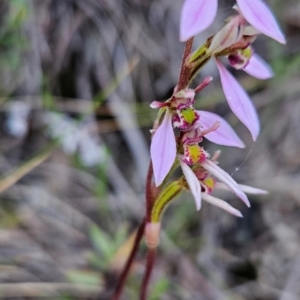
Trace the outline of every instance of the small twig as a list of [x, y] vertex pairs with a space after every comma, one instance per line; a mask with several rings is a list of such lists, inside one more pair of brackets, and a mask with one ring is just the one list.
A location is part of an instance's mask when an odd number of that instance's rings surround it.
[[148, 249], [147, 255], [147, 259], [145, 273], [142, 284], [141, 289], [140, 296], [140, 300], [146, 300], [147, 298], [147, 289], [149, 284], [152, 271], [154, 266], [156, 251], [155, 247], [154, 249]]
[[138, 229], [135, 239], [133, 247], [124, 267], [120, 275], [117, 285], [111, 298], [111, 300], [117, 300], [119, 299], [124, 287], [125, 282], [127, 278], [134, 259], [137, 253], [137, 251], [144, 233], [145, 224], [145, 220], [143, 220]]

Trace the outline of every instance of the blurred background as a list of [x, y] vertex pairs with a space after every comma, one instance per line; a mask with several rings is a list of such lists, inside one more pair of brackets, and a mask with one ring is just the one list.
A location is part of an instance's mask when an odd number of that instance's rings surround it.
[[[108, 299], [130, 249], [136, 229], [144, 214], [144, 184], [149, 161], [150, 129], [157, 113], [148, 107], [152, 100], [165, 100], [170, 96], [177, 81], [183, 46], [178, 40], [181, 0], [0, 0], [0, 193], [0, 299]], [[229, 121], [248, 146], [244, 149], [218, 147], [207, 142], [204, 147], [211, 153], [217, 149], [223, 150], [219, 164], [239, 182], [268, 190], [270, 195], [250, 198], [252, 206], [249, 210], [234, 196], [226, 193], [219, 196], [243, 212], [245, 219], [238, 219], [205, 203], [200, 212], [195, 211], [193, 199], [189, 193], [182, 195], [168, 209], [164, 217], [162, 237], [151, 285], [149, 299], [258, 300], [300, 300], [300, 157], [299, 153], [300, 131], [300, 3], [296, 0], [269, 0], [287, 37], [287, 45], [283, 46], [263, 36], [259, 37], [254, 45], [257, 52], [272, 65], [276, 75], [272, 80], [260, 81], [238, 71], [234, 73], [251, 96], [259, 112], [263, 131], [255, 144], [248, 132], [231, 113], [223, 96], [215, 64], [208, 64], [197, 79], [196, 84], [209, 74], [214, 77], [214, 82], [198, 96], [196, 107], [218, 113]], [[137, 299], [144, 267], [146, 247], [143, 243], [126, 285], [123, 299]], [[223, 20], [231, 14], [234, 1], [219, 2], [218, 18], [210, 29], [195, 39], [195, 46], [199, 46], [211, 34], [221, 27]]]

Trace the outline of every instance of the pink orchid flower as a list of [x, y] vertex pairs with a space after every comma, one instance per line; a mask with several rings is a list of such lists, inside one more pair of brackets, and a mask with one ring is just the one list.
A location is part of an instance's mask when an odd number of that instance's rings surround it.
[[[233, 112], [237, 117], [249, 130], [251, 134], [254, 141], [257, 139], [260, 130], [259, 119], [256, 110], [251, 101], [248, 95], [243, 88], [233, 76], [227, 70], [219, 59], [216, 59], [216, 61], [220, 76], [222, 86], [225, 96], [230, 107]], [[243, 70], [254, 77], [261, 79], [267, 79], [272, 78], [274, 74], [271, 67], [259, 56], [257, 54], [253, 54], [249, 62]]]
[[[182, 9], [180, 27], [180, 41], [185, 42], [190, 38], [203, 31], [209, 27], [215, 18], [217, 11], [218, 0], [185, 0]], [[280, 43], [285, 44], [286, 42], [285, 38], [273, 14], [267, 5], [261, 0], [237, 0], [239, 10], [246, 20], [255, 28], [262, 33], [274, 39]]]
[[[172, 114], [169, 109], [167, 109], [163, 120], [160, 126], [156, 129], [151, 142], [150, 151], [153, 167], [154, 177], [156, 186], [160, 186], [169, 172], [176, 158], [177, 154], [176, 142], [172, 122]], [[200, 116], [200, 121], [197, 121], [197, 125], [202, 127], [201, 130], [204, 131], [212, 127], [214, 123], [219, 122], [220, 126], [215, 132], [211, 132], [205, 135], [204, 137], [217, 144], [242, 148], [245, 147], [243, 143], [228, 123], [221, 117], [213, 113], [202, 111], [197, 111]]]
[[[235, 180], [226, 172], [222, 169], [212, 160], [208, 159], [200, 165], [207, 170], [207, 171], [220, 181], [215, 182], [213, 190], [227, 190], [233, 192], [238, 197], [245, 203], [247, 207], [250, 207], [250, 203], [245, 193], [258, 195], [263, 194], [267, 194], [267, 191], [244, 185], [237, 184]], [[208, 191], [202, 191], [200, 181], [190, 167], [180, 160], [181, 167], [188, 184], [190, 190], [192, 194], [195, 201], [197, 210], [201, 209], [201, 201], [203, 200], [224, 210], [233, 215], [237, 217], [243, 217], [242, 213], [238, 210], [233, 207], [223, 200], [213, 196]]]

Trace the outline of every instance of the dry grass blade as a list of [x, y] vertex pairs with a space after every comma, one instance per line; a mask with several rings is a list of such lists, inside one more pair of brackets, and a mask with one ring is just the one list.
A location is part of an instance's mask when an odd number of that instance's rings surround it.
[[55, 149], [56, 145], [51, 145], [45, 150], [31, 159], [21, 166], [12, 171], [12, 172], [0, 180], [0, 193], [4, 192], [6, 190], [13, 185], [23, 177], [35, 168], [44, 162], [51, 154], [54, 149]]
[[24, 283], [8, 283], [0, 284], [0, 296], [2, 299], [8, 297], [55, 297], [62, 296], [67, 294], [73, 297], [77, 297], [82, 299], [83, 297], [96, 298], [102, 290], [102, 287], [84, 284], [60, 283], [34, 283], [26, 282]]
[[129, 256], [134, 245], [135, 237], [136, 239], [137, 230], [135, 230], [123, 244], [122, 244], [117, 252], [114, 256], [111, 264], [110, 269], [114, 271], [119, 272], [121, 271], [125, 264], [127, 259]]
[[139, 62], [139, 58], [137, 57], [133, 57], [130, 61], [123, 66], [120, 72], [105, 88], [105, 89], [100, 92], [95, 96], [95, 100], [94, 109], [96, 109], [102, 104], [105, 99], [109, 97], [120, 84], [131, 72], [135, 69]]

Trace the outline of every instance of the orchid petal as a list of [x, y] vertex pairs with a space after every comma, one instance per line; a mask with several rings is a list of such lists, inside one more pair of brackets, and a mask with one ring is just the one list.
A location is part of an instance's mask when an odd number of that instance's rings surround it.
[[218, 2], [217, 0], [185, 0], [182, 8], [180, 26], [180, 41], [185, 42], [190, 38], [203, 31], [209, 27], [213, 21], [216, 15]]
[[286, 40], [273, 14], [267, 5], [263, 1], [259, 0], [237, 0], [237, 3], [240, 10], [245, 18], [251, 25], [264, 34], [274, 39], [282, 44], [286, 44]]
[[245, 146], [241, 139], [240, 139], [232, 128], [226, 120], [216, 114], [210, 112], [204, 111], [198, 111], [200, 118], [197, 122], [203, 126], [203, 130], [207, 129], [213, 126], [215, 122], [219, 122], [220, 126], [214, 131], [212, 131], [207, 134], [205, 134], [205, 138], [212, 142], [220, 145], [231, 146], [242, 148], [246, 147]]
[[269, 194], [269, 192], [265, 190], [256, 188], [250, 186], [239, 184], [239, 186], [245, 193], [257, 195], [262, 195]]
[[[242, 191], [248, 194], [260, 195], [264, 195], [269, 193], [268, 191], [260, 189], [245, 185], [239, 184], [238, 186], [240, 187]], [[229, 190], [229, 189], [224, 183], [220, 182], [217, 182], [216, 181], [215, 186], [216, 189]]]
[[221, 181], [234, 193], [245, 203], [247, 207], [251, 206], [249, 201], [246, 195], [230, 175], [210, 160], [207, 160], [204, 162], [200, 164], [213, 175]]
[[233, 112], [244, 125], [248, 128], [251, 133], [252, 137], [254, 141], [257, 139], [260, 129], [259, 121], [256, 110], [247, 94], [232, 75], [226, 69], [218, 59], [217, 64], [219, 71], [222, 85], [225, 96], [230, 107]]
[[194, 173], [191, 168], [180, 159], [179, 159], [182, 170], [188, 184], [191, 192], [194, 198], [197, 210], [200, 210], [201, 206], [201, 186], [199, 182], [199, 181]]
[[270, 65], [263, 60], [260, 56], [256, 54], [252, 54], [252, 56], [248, 64], [243, 70], [253, 77], [264, 80], [264, 79], [268, 79], [273, 77], [274, 75], [273, 71]]
[[169, 172], [175, 160], [176, 156], [176, 143], [173, 129], [172, 124], [172, 114], [167, 110], [163, 121], [154, 134], [151, 144], [150, 151], [153, 167], [154, 177], [156, 186], [159, 186], [163, 181]]
[[202, 197], [205, 201], [222, 209], [237, 217], [239, 217], [243, 218], [243, 216], [240, 211], [236, 209], [223, 200], [220, 199], [205, 193], [202, 193]]

